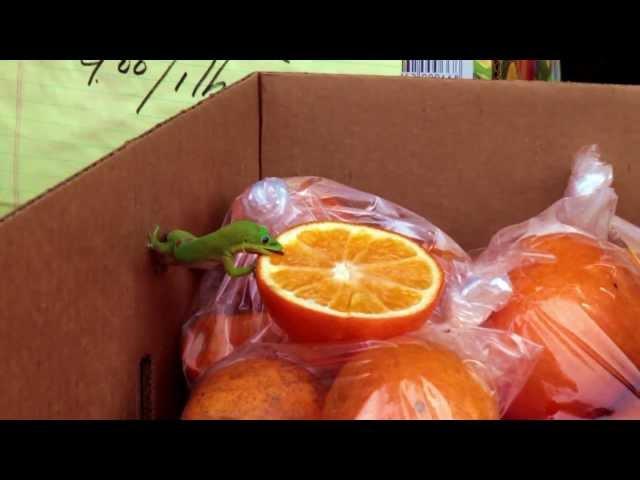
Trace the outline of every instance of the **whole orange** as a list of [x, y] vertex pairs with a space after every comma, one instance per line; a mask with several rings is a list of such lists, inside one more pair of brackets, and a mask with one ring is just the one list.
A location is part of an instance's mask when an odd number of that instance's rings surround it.
[[497, 419], [499, 415], [497, 401], [481, 379], [474, 375], [458, 355], [441, 347], [425, 343], [401, 343], [397, 345], [374, 348], [356, 355], [343, 366], [330, 389], [325, 402], [323, 416], [328, 419], [360, 419], [377, 420], [410, 419], [416, 420], [473, 419]]
[[303, 368], [289, 362], [273, 359], [252, 358], [239, 361], [206, 375], [193, 391], [181, 417], [186, 420], [222, 420], [226, 419], [241, 420], [316, 419], [320, 417], [323, 397], [322, 390], [314, 377]]
[[231, 353], [265, 326], [266, 316], [259, 312], [248, 312], [228, 315], [211, 313], [202, 315], [194, 319], [192, 323], [186, 326], [183, 332], [182, 343], [182, 357], [185, 375], [190, 382], [196, 381], [211, 366]]
[[518, 247], [540, 256], [539, 261], [523, 265], [510, 272], [514, 293], [506, 307], [492, 316], [485, 325], [514, 332], [543, 346], [544, 350], [530, 378], [507, 412], [507, 418], [553, 419], [574, 418], [604, 418], [638, 410], [640, 403], [640, 276], [633, 268], [629, 253], [612, 245], [603, 245], [589, 237], [577, 234], [553, 234], [524, 238]]

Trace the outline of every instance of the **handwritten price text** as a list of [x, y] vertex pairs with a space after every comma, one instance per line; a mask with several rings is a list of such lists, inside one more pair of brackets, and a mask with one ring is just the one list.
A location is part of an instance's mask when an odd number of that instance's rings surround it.
[[[220, 80], [220, 76], [230, 61], [211, 60], [207, 68], [198, 79], [191, 91], [191, 95], [194, 99], [198, 94], [203, 97], [227, 87], [226, 81]], [[146, 75], [148, 70], [147, 63], [143, 60], [120, 60], [115, 67], [118, 73], [124, 76], [128, 75], [141, 76]], [[154, 84], [141, 101], [136, 109], [136, 113], [139, 114], [143, 108], [161, 85], [167, 80], [167, 78], [178, 62], [177, 60], [173, 60], [158, 77]], [[91, 86], [99, 83], [98, 74], [105, 65], [106, 60], [81, 60], [81, 66], [92, 68], [86, 85]], [[179, 79], [174, 86], [174, 92], [179, 92], [185, 83], [188, 77], [188, 72], [183, 72]], [[289, 64], [290, 60], [281, 60]]]

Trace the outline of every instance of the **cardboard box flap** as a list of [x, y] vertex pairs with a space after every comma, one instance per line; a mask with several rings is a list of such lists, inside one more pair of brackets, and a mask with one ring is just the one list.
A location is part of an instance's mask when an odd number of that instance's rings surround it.
[[152, 130], [0, 222], [0, 270], [4, 274], [0, 310], [0, 384], [4, 393], [0, 398], [0, 418], [138, 418], [142, 416], [171, 417], [179, 411], [181, 399], [177, 388], [182, 382], [179, 359], [180, 324], [184, 321], [196, 284], [194, 274], [180, 268], [156, 275], [145, 244], [146, 236], [157, 222], [163, 229], [186, 228], [200, 235], [218, 227], [230, 202], [239, 191], [258, 178], [259, 121], [258, 80], [254, 75]]
[[600, 143], [606, 160], [614, 164], [616, 176], [615, 186], [620, 196], [619, 213], [631, 221], [640, 224], [640, 165], [637, 160], [640, 144], [640, 87], [604, 86], [534, 82], [439, 80], [397, 77], [263, 74], [261, 79], [262, 117], [262, 176], [319, 175], [383, 196], [421, 214], [446, 231], [464, 247], [472, 249], [484, 246], [497, 229], [534, 216], [563, 194], [575, 152], [585, 144]]

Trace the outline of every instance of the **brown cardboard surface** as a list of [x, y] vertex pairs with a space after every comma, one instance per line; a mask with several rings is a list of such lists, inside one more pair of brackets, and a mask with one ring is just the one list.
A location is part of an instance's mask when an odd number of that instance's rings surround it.
[[390, 77], [263, 74], [261, 80], [263, 122], [262, 139], [262, 175], [268, 176], [319, 175], [383, 196], [423, 215], [447, 232], [465, 248], [481, 248], [498, 228], [527, 219], [545, 208], [563, 193], [575, 152], [584, 144], [599, 143], [607, 160], [614, 164], [616, 175], [615, 185], [620, 196], [619, 215], [640, 224], [640, 128], [640, 87], [604, 86], [534, 82], [435, 80]]
[[102, 161], [0, 222], [0, 270], [4, 274], [0, 302], [0, 418], [140, 418], [140, 361], [146, 354], [151, 356], [153, 415], [158, 418], [173, 416], [179, 411], [181, 376], [178, 353], [181, 324], [190, 305], [196, 277], [181, 268], [156, 275], [145, 246], [146, 236], [156, 223], [165, 229], [184, 228], [201, 235], [218, 226], [232, 198], [244, 187], [258, 178], [258, 79], [254, 76], [207, 100], [127, 145]]
[[[178, 354], [181, 322], [185, 319], [198, 278], [181, 268], [155, 274], [144, 240], [156, 222], [166, 229], [181, 227], [203, 234], [217, 226], [233, 197], [261, 176], [321, 175], [376, 193], [426, 216], [468, 248], [482, 247], [497, 228], [525, 219], [545, 208], [562, 194], [575, 150], [587, 143], [599, 143], [616, 169], [621, 216], [640, 224], [639, 165], [635, 157], [640, 145], [640, 88], [519, 82], [453, 81], [382, 77], [266, 74], [250, 77], [153, 130], [0, 222], [0, 270], [4, 276], [0, 299], [0, 418], [140, 418], [140, 396], [150, 396], [154, 418], [174, 417], [180, 410], [182, 379]], [[140, 363], [150, 355], [151, 389], [141, 386]]]

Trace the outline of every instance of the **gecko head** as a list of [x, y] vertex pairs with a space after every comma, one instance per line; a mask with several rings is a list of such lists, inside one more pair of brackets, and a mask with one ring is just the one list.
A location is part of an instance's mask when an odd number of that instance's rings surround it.
[[262, 255], [270, 255], [274, 254], [283, 255], [283, 246], [273, 237], [265, 226], [255, 224], [248, 228], [247, 229], [247, 238], [244, 239], [244, 249], [245, 251]]

